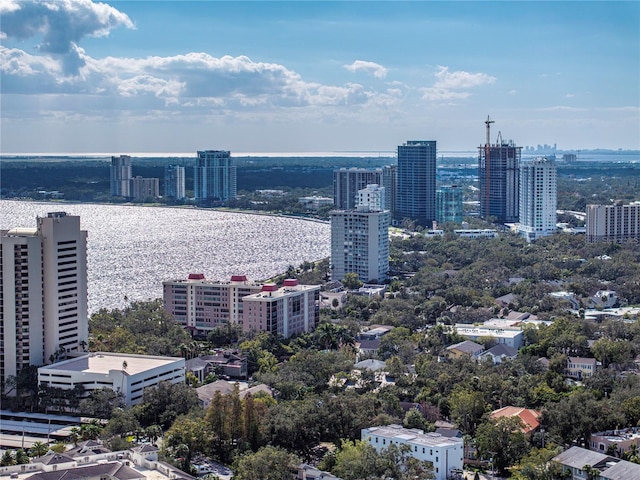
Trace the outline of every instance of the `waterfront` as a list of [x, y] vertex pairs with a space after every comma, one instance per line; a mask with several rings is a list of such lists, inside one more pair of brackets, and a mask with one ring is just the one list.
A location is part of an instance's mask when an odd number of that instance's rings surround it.
[[207, 279], [227, 280], [232, 274], [244, 274], [251, 279], [262, 280], [283, 272], [289, 266], [328, 257], [330, 253], [330, 226], [325, 223], [286, 217], [224, 212], [205, 209], [133, 206], [127, 205], [58, 203], [0, 200], [1, 229], [36, 226], [36, 216], [46, 216], [47, 212], [62, 211], [81, 217], [81, 228], [88, 231], [88, 263], [89, 313], [94, 312], [101, 308], [121, 308], [129, 301], [153, 299], [162, 297], [162, 280], [184, 278], [190, 273], [204, 273]]

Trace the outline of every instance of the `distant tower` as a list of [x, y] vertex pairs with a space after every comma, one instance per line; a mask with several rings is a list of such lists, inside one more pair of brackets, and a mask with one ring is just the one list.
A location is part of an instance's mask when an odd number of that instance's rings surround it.
[[490, 142], [490, 124], [495, 122], [488, 117], [486, 122], [486, 144], [478, 148], [479, 154], [480, 216], [485, 219], [490, 219], [500, 223], [511, 222], [517, 222], [519, 205], [519, 168], [522, 147], [517, 147], [512, 141], [503, 142], [499, 133], [497, 143], [493, 145]]
[[388, 278], [389, 266], [389, 235], [390, 215], [388, 210], [384, 210], [384, 188], [377, 185], [370, 185], [358, 192], [359, 204], [355, 210], [335, 210], [331, 212], [331, 280], [342, 280], [347, 273], [356, 273], [361, 281], [368, 282], [383, 282]]
[[533, 160], [523, 161], [520, 165], [520, 192], [519, 199], [520, 203], [519, 214], [520, 224], [517, 231], [530, 242], [540, 237], [551, 235], [556, 231], [557, 215], [557, 169], [554, 159], [541, 157]]
[[164, 197], [180, 200], [185, 198], [185, 169], [183, 166], [173, 165], [169, 165], [165, 167]]
[[195, 201], [202, 201], [211, 200], [224, 201], [237, 197], [237, 176], [236, 167], [229, 151], [211, 150], [197, 152], [196, 164], [194, 168], [194, 185]]
[[87, 281], [87, 232], [80, 229], [80, 217], [67, 215], [63, 212], [55, 212], [36, 219], [38, 228], [18, 228], [0, 231], [0, 329], [2, 333], [0, 353], [0, 378], [4, 381], [8, 375], [16, 375], [23, 367], [48, 363], [51, 357], [59, 353], [82, 350], [87, 347], [88, 335]]
[[112, 156], [110, 180], [110, 192], [112, 196], [131, 197], [131, 188], [132, 168], [131, 157], [126, 155], [122, 155], [118, 157]]
[[436, 219], [439, 224], [451, 222], [452, 223], [461, 223], [463, 218], [463, 193], [462, 188], [456, 185], [450, 186], [441, 186], [436, 192], [436, 202], [437, 206], [436, 211]]
[[389, 165], [382, 167], [382, 185], [385, 190], [385, 209], [389, 209], [392, 220], [396, 217], [395, 210], [396, 212], [397, 184], [397, 165]]
[[404, 218], [408, 218], [423, 226], [431, 226], [436, 217], [436, 141], [409, 141], [398, 147], [397, 184], [397, 195], [395, 208], [397, 221], [402, 222]]
[[358, 191], [370, 184], [375, 184], [382, 185], [382, 177], [383, 173], [382, 169], [350, 168], [340, 168], [333, 171], [334, 187], [334, 206], [338, 209], [346, 210], [355, 209], [357, 202], [357, 197]]

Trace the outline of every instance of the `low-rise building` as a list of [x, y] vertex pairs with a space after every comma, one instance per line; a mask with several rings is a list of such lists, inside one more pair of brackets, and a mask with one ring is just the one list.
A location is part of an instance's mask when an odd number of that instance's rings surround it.
[[621, 456], [623, 452], [628, 452], [633, 446], [640, 447], [640, 427], [633, 427], [618, 430], [614, 430], [592, 433], [589, 441], [590, 449], [602, 453], [607, 453], [611, 449], [615, 449], [616, 456]]
[[507, 406], [494, 411], [490, 415], [491, 419], [509, 418], [516, 417], [520, 419], [522, 426], [522, 432], [527, 436], [529, 436], [540, 427], [540, 422], [541, 412], [535, 410], [511, 406]]
[[466, 340], [465, 341], [452, 345], [446, 348], [448, 355], [453, 358], [460, 358], [464, 356], [468, 356], [472, 359], [477, 359], [484, 350], [484, 347], [481, 345], [472, 341]]
[[38, 368], [38, 384], [70, 390], [77, 385], [82, 385], [87, 396], [92, 390], [101, 389], [107, 387], [123, 395], [123, 399], [126, 405], [135, 405], [141, 401], [145, 388], [156, 386], [161, 382], [169, 382], [173, 384], [184, 382], [185, 378], [185, 359], [177, 357], [168, 357], [100, 352], [95, 352]]
[[523, 332], [520, 328], [514, 329], [500, 327], [482, 326], [476, 326], [468, 324], [457, 324], [454, 328], [458, 334], [468, 339], [476, 342], [483, 338], [490, 338], [498, 344], [504, 344], [516, 349], [519, 349], [523, 344], [524, 340], [524, 336]]
[[451, 473], [463, 469], [464, 439], [455, 437], [448, 437], [435, 433], [427, 433], [418, 429], [406, 429], [399, 425], [392, 424], [384, 426], [365, 428], [361, 430], [361, 440], [367, 442], [379, 451], [388, 448], [391, 444], [409, 446], [411, 455], [418, 460], [431, 462], [433, 466], [433, 471], [436, 480], [446, 480]]
[[552, 461], [560, 465], [563, 471], [566, 475], [562, 477], [571, 480], [585, 480], [589, 478], [596, 478], [600, 480], [640, 480], [640, 465], [605, 454], [574, 446], [554, 457]]
[[483, 360], [489, 357], [495, 366], [496, 365], [506, 361], [515, 359], [518, 353], [516, 349], [504, 344], [498, 344], [483, 352], [479, 355], [479, 359]]
[[567, 357], [567, 365], [565, 371], [566, 376], [573, 379], [580, 380], [591, 377], [595, 373], [597, 366], [597, 362], [595, 358], [575, 357]]
[[220, 350], [215, 355], [204, 355], [191, 359], [185, 361], [186, 370], [192, 372], [201, 383], [206, 379], [209, 374], [213, 373], [231, 378], [242, 379], [246, 379], [248, 375], [248, 364], [247, 357], [239, 352], [234, 350], [228, 350], [224, 351]]

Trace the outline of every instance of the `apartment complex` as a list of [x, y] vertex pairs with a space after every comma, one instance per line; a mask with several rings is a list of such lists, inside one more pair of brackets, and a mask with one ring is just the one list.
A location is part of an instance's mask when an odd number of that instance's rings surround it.
[[296, 279], [286, 279], [282, 288], [278, 288], [276, 284], [266, 284], [262, 286], [260, 293], [245, 296], [242, 300], [244, 307], [244, 316], [243, 331], [267, 332], [287, 338], [293, 335], [312, 331], [319, 321], [319, 305], [320, 285], [299, 285]]
[[407, 141], [404, 145], [398, 146], [397, 155], [398, 159], [397, 170], [397, 192], [395, 210], [395, 220], [400, 223], [406, 218], [413, 220], [419, 225], [431, 227], [436, 218], [436, 141]]
[[163, 292], [164, 308], [177, 322], [198, 333], [204, 333], [229, 323], [243, 325], [243, 307], [242, 298], [248, 295], [260, 292], [262, 288], [262, 283], [250, 281], [243, 275], [233, 275], [229, 281], [206, 280], [204, 274], [190, 274], [186, 280], [175, 280], [163, 282]]
[[7, 376], [16, 374], [24, 367], [30, 365], [42, 365], [57, 356], [72, 351], [81, 351], [86, 347], [88, 338], [87, 291], [87, 232], [80, 229], [80, 217], [68, 215], [64, 212], [53, 212], [44, 217], [36, 217], [37, 228], [18, 228], [0, 231], [0, 345], [0, 380], [4, 382]]
[[541, 157], [528, 161], [524, 161], [520, 164], [519, 221], [518, 232], [530, 242], [542, 237], [555, 233], [557, 220], [557, 169], [555, 161], [551, 158]]
[[334, 205], [336, 209], [347, 210], [354, 209], [357, 204], [357, 197], [358, 191], [370, 184], [374, 184], [383, 185], [383, 169], [351, 168], [341, 168], [333, 171], [334, 195]]
[[119, 156], [112, 156], [110, 175], [110, 192], [111, 196], [131, 197], [131, 192], [132, 166], [131, 157], [126, 155], [121, 155]]
[[490, 144], [489, 124], [494, 122], [489, 119], [485, 122], [487, 126], [487, 136], [485, 145], [478, 148], [479, 152], [478, 170], [480, 194], [480, 216], [484, 219], [489, 219], [501, 223], [518, 221], [519, 207], [519, 171], [522, 147], [517, 147], [513, 141], [504, 142], [499, 134], [497, 144]]
[[360, 203], [356, 210], [335, 210], [331, 212], [331, 280], [342, 280], [347, 273], [356, 273], [361, 281], [368, 283], [383, 282], [388, 278], [389, 266], [389, 236], [390, 214], [388, 210], [384, 210], [384, 203], [385, 199], [384, 188], [376, 185], [370, 185], [358, 192], [358, 199]]
[[225, 201], [236, 197], [237, 193], [237, 174], [236, 167], [229, 151], [213, 150], [197, 151], [196, 163], [194, 170], [194, 192], [196, 201]]
[[164, 180], [164, 197], [171, 198], [178, 200], [184, 199], [186, 195], [185, 190], [185, 169], [183, 166], [175, 165], [168, 165], [165, 167]]
[[370, 444], [378, 451], [388, 448], [392, 444], [399, 446], [406, 445], [410, 447], [410, 455], [419, 460], [431, 462], [433, 466], [433, 472], [436, 480], [447, 480], [453, 473], [463, 472], [464, 439], [456, 437], [447, 437], [434, 432], [428, 433], [418, 429], [408, 429], [398, 425], [392, 424], [384, 426], [365, 428], [361, 430], [361, 440]]
[[140, 176], [136, 176], [131, 179], [131, 197], [137, 201], [143, 201], [149, 199], [156, 199], [160, 196], [159, 187], [159, 178], [144, 178]]
[[436, 192], [436, 220], [438, 224], [451, 222], [452, 223], [461, 223], [463, 219], [463, 189], [455, 184], [450, 186], [441, 186]]
[[161, 382], [180, 383], [185, 381], [185, 359], [180, 357], [168, 357], [100, 352], [93, 352], [88, 354], [39, 368], [38, 373], [38, 383], [71, 391], [77, 385], [82, 385], [85, 390], [85, 395], [89, 395], [92, 390], [110, 388], [123, 395], [123, 399], [128, 406], [134, 405], [141, 402], [145, 388], [156, 386]]
[[588, 243], [603, 242], [614, 242], [618, 243], [628, 241], [640, 241], [640, 202], [636, 202], [629, 204], [624, 204], [619, 201], [612, 205], [587, 205], [586, 210], [586, 239]]

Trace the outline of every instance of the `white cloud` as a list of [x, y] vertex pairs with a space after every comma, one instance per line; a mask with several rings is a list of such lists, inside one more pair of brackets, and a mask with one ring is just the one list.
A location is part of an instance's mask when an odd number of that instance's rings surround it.
[[565, 98], [574, 98], [575, 96], [575, 94], [569, 93], [568, 92], [565, 96]]
[[7, 38], [25, 39], [41, 35], [43, 41], [37, 46], [40, 52], [60, 58], [66, 75], [76, 75], [81, 67], [85, 66], [84, 53], [78, 45], [84, 37], [93, 37], [108, 36], [111, 30], [120, 26], [134, 29], [134, 24], [127, 15], [104, 3], [94, 3], [90, 0], [39, 0], [20, 2], [5, 0], [0, 3], [0, 12], [3, 16], [2, 27], [2, 34]]
[[368, 61], [356, 60], [352, 64], [348, 65], [344, 65], [344, 67], [351, 72], [355, 73], [361, 71], [372, 75], [376, 78], [381, 79], [385, 78], [388, 72], [388, 69], [381, 65], [373, 62]]
[[471, 73], [463, 71], [459, 71], [449, 72], [449, 68], [444, 66], [439, 66], [435, 76], [437, 80], [433, 87], [447, 89], [458, 89], [469, 88], [487, 84], [491, 84], [495, 82], [496, 78], [484, 73]]
[[425, 100], [436, 102], [447, 102], [464, 99], [468, 98], [471, 94], [468, 92], [462, 92], [450, 90], [443, 88], [439, 88], [433, 87], [431, 88], [425, 88], [421, 89], [422, 97]]
[[517, 94], [517, 90], [515, 89], [513, 89], [509, 91], [508, 94], [511, 95], [515, 95]]

